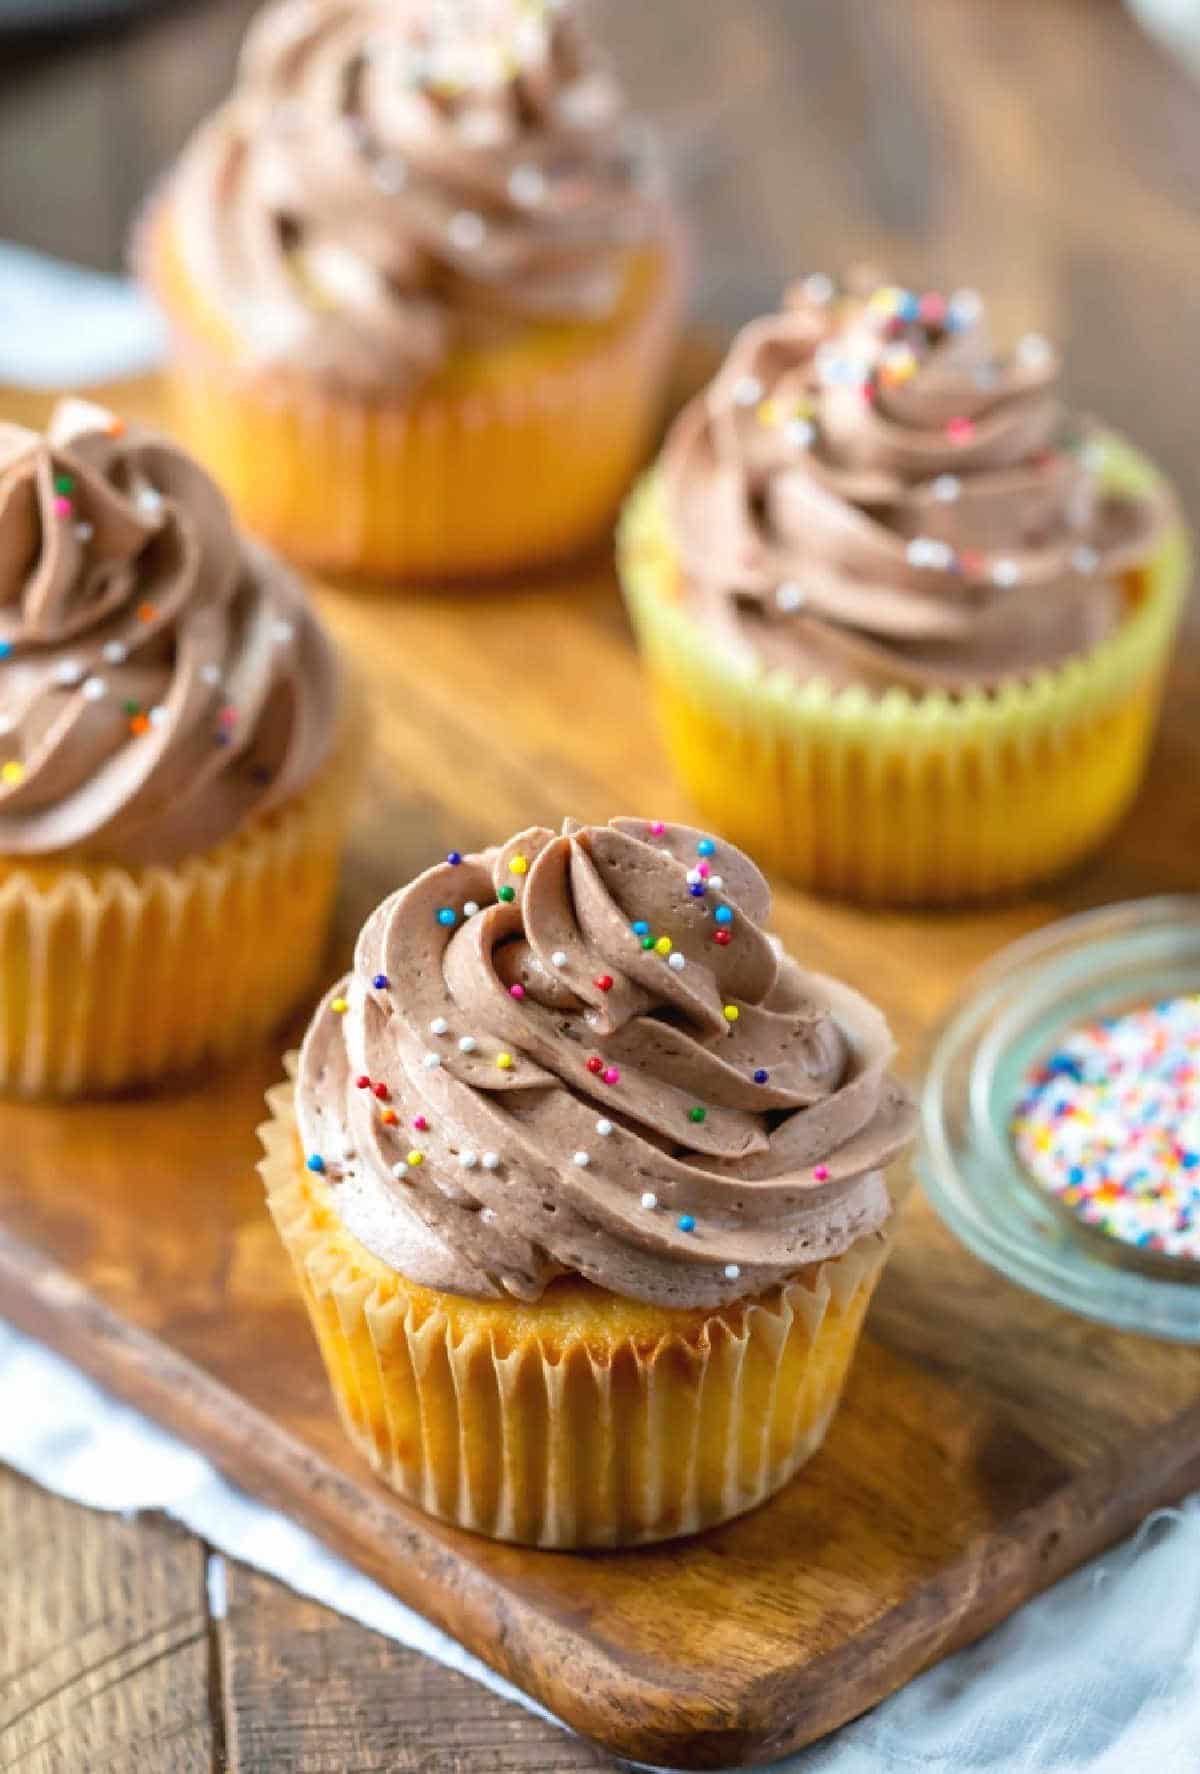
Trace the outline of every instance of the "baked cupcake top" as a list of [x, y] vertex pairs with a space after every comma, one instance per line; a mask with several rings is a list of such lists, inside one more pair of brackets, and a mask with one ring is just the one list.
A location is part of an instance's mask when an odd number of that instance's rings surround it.
[[1146, 562], [1164, 517], [1159, 503], [1105, 488], [1101, 473], [1103, 451], [1090, 425], [1067, 411], [1058, 388], [1061, 361], [1045, 339], [1028, 335], [1008, 354], [993, 350], [981, 299], [966, 289], [947, 297], [886, 286], [837, 291], [825, 276], [811, 276], [788, 292], [783, 311], [744, 328], [714, 382], [681, 415], [663, 453], [663, 482], [687, 598], [740, 655], [799, 677], [873, 690], [990, 689], [1091, 649], [1115, 628], [1123, 610], [1122, 574]]
[[201, 469], [169, 441], [79, 400], [60, 403], [45, 436], [14, 425], [0, 425], [0, 857], [67, 854], [124, 864], [166, 863], [211, 846], [233, 832], [247, 816], [282, 803], [305, 785], [329, 752], [338, 691], [334, 654], [295, 580], [265, 550], [236, 534], [222, 496]]
[[577, 0], [276, 0], [252, 27], [243, 50], [236, 93], [193, 139], [171, 184], [171, 215], [185, 263], [205, 296], [229, 322], [248, 358], [363, 390], [403, 391], [436, 370], [455, 343], [496, 335], [528, 321], [591, 321], [609, 316], [624, 290], [628, 247], [658, 230], [658, 201], [643, 139], [633, 133], [617, 84], [580, 22]]
[[757, 1293], [883, 1226], [891, 1208], [881, 1169], [907, 1146], [913, 1125], [909, 1100], [887, 1070], [894, 1048], [883, 1016], [854, 991], [799, 966], [763, 928], [771, 903], [764, 877], [739, 850], [685, 826], [618, 818], [606, 826], [530, 828], [495, 850], [449, 858], [382, 903], [361, 931], [353, 970], [316, 1013], [301, 1052], [295, 1104], [309, 1167], [327, 1175], [342, 1222], [376, 1255], [414, 1282], [469, 1296], [536, 1298], [555, 1275], [570, 1271], [623, 1296], [674, 1306], [710, 1306]]

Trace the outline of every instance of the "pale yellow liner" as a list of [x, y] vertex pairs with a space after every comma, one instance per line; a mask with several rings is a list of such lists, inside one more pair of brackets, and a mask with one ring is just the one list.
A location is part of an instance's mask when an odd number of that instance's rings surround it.
[[141, 868], [0, 860], [0, 1090], [15, 1094], [71, 1096], [111, 1091], [185, 1070], [206, 1058], [231, 1056], [280, 1023], [313, 983], [325, 942], [351, 795], [356, 743], [349, 733], [314, 781], [289, 804], [255, 819], [219, 847], [174, 866]]
[[200, 305], [171, 242], [169, 213], [161, 207], [147, 221], [138, 249], [142, 268], [168, 313], [174, 341], [168, 381], [178, 433], [221, 483], [245, 525], [290, 558], [315, 569], [342, 574], [406, 579], [502, 573], [565, 557], [596, 538], [608, 522], [651, 445], [662, 411], [682, 299], [683, 249], [675, 237], [637, 263], [622, 312], [603, 326], [535, 329], [509, 349], [451, 365], [441, 379], [410, 398], [369, 400], [328, 390], [303, 376], [245, 366]]
[[[1191, 555], [1183, 529], [1173, 526], [1137, 582], [1136, 600], [1117, 631], [1089, 655], [993, 693], [911, 695], [899, 689], [877, 697], [856, 688], [833, 693], [820, 680], [801, 684], [730, 657], [681, 602], [678, 569], [658, 480], [650, 475], [628, 501], [618, 537], [622, 581], [675, 767], [707, 823], [801, 885], [873, 903], [945, 903], [993, 897], [1062, 871], [1101, 842], [1128, 806], [1139, 784], [1160, 706], [1164, 673], [1188, 583]], [[1105, 439], [1107, 481], [1136, 489], [1162, 485], [1152, 467], [1116, 438]]]
[[[406, 1281], [368, 1252], [337, 1219], [335, 1186], [304, 1168], [289, 1083], [269, 1093], [272, 1118], [260, 1131], [268, 1205], [294, 1267], [347, 1433], [381, 1478], [403, 1497], [437, 1517], [494, 1538], [552, 1548], [608, 1547], [657, 1541], [703, 1529], [751, 1509], [779, 1489], [819, 1447], [838, 1403], [870, 1298], [889, 1251], [888, 1237], [875, 1234], [760, 1299], [705, 1313], [639, 1308], [579, 1283], [578, 1325], [564, 1336], [561, 1311], [546, 1309], [553, 1331], [536, 1332], [540, 1307], [512, 1306], [509, 1335], [505, 1308], [438, 1294]], [[608, 1306], [661, 1327], [655, 1336], [612, 1335]], [[667, 1318], [678, 1320], [679, 1333], [660, 1332]]]

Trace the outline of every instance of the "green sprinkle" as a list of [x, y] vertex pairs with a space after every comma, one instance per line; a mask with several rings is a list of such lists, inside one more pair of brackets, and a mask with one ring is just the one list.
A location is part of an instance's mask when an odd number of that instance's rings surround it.
[[122, 706], [125, 713], [130, 716], [135, 716], [141, 712], [141, 706], [139, 702], [132, 700], [124, 702]]
[[655, 939], [651, 936], [646, 936], [641, 939], [640, 944], [641, 949], [645, 951], [653, 950], [655, 946]]
[[65, 496], [70, 494], [74, 489], [75, 484], [73, 478], [67, 475], [57, 475], [54, 480], [54, 486], [57, 493]]
[[499, 888], [498, 893], [499, 900], [505, 903], [511, 903], [515, 898], [515, 890], [511, 885], [506, 885]]
[[706, 1118], [707, 1110], [701, 1106], [695, 1106], [689, 1110], [689, 1118], [692, 1123], [702, 1123]]

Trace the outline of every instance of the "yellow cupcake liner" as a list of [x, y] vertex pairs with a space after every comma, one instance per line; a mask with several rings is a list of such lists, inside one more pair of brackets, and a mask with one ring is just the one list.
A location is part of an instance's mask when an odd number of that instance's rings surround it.
[[476, 1302], [410, 1284], [365, 1249], [337, 1218], [335, 1185], [304, 1167], [288, 1083], [269, 1093], [272, 1118], [260, 1131], [268, 1206], [294, 1267], [346, 1432], [383, 1481], [412, 1504], [445, 1521], [500, 1540], [563, 1549], [642, 1544], [692, 1533], [739, 1515], [776, 1493], [820, 1447], [839, 1400], [869, 1301], [890, 1249], [886, 1234], [874, 1234], [763, 1297], [709, 1312], [639, 1307], [580, 1281], [554, 1285], [538, 1303]]
[[141, 259], [173, 326], [174, 350], [167, 377], [178, 432], [225, 489], [244, 524], [289, 557], [314, 569], [390, 580], [504, 573], [568, 556], [600, 535], [650, 448], [661, 414], [681, 305], [683, 255], [676, 239], [633, 260], [625, 301], [614, 321], [590, 326], [532, 328], [512, 346], [461, 354], [436, 381], [407, 400], [366, 399], [323, 389], [314, 379], [238, 365], [235, 347], [217, 348], [169, 240], [169, 218], [161, 213], [147, 227]]
[[[1162, 684], [1189, 579], [1190, 553], [1185, 532], [1174, 524], [1137, 578], [1136, 594], [1118, 630], [1091, 653], [990, 694], [833, 691], [820, 680], [801, 683], [732, 658], [685, 607], [659, 480], [652, 473], [637, 488], [623, 513], [618, 540], [622, 581], [674, 766], [707, 823], [801, 886], [870, 903], [907, 904], [965, 902], [1001, 895], [1061, 872], [1099, 844], [1125, 811], [1139, 786], [1161, 703]], [[1104, 440], [1106, 481], [1134, 491], [1162, 485], [1151, 465], [1111, 435]]]
[[353, 771], [353, 747], [348, 737], [306, 789], [285, 806], [257, 817], [218, 847], [169, 867], [124, 868], [67, 861], [0, 860], [0, 1091], [29, 1096], [79, 1096], [142, 1084], [242, 1050], [279, 1024], [311, 987], [321, 961], [337, 879]]

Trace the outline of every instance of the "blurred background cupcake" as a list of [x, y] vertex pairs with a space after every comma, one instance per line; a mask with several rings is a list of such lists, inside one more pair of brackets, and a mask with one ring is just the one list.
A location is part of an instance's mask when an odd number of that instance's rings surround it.
[[332, 990], [313, 1018], [292, 1086], [274, 1092], [263, 1167], [270, 1208], [295, 1267], [347, 1431], [385, 1480], [421, 1507], [477, 1532], [547, 1546], [609, 1546], [670, 1538], [740, 1514], [777, 1490], [820, 1444], [837, 1405], [870, 1298], [890, 1248], [891, 1216], [905, 1180], [884, 1175], [909, 1144], [913, 1111], [889, 1070], [893, 1045], [884, 1017], [856, 992], [801, 967], [765, 931], [771, 899], [763, 876], [739, 850], [688, 827], [625, 818], [600, 826], [530, 829], [486, 853], [450, 856], [379, 906], [360, 935], [353, 973]]
[[168, 441], [83, 402], [62, 402], [45, 437], [15, 425], [0, 425], [0, 1087], [23, 1093], [72, 1094], [141, 1082], [246, 1045], [281, 1019], [308, 986], [321, 954], [337, 871], [349, 772], [349, 718], [332, 649], [290, 573], [235, 531], [222, 496], [200, 468]]
[[843, 292], [819, 274], [791, 289], [782, 312], [744, 328], [713, 383], [677, 420], [657, 472], [631, 500], [621, 534], [623, 580], [676, 766], [703, 813], [801, 884], [870, 901], [942, 902], [994, 895], [1052, 875], [1098, 844], [1126, 807], [1140, 780], [1187, 576], [1187, 551], [1169, 491], [1153, 469], [1120, 441], [1068, 412], [1058, 391], [1059, 356], [1037, 335], [998, 355], [975, 292], [921, 294], [868, 279]]
[[660, 408], [680, 303], [680, 243], [645, 134], [627, 118], [618, 86], [570, 0], [478, 0], [398, 6], [370, 0], [279, 0], [250, 28], [234, 95], [198, 132], [158, 194], [141, 234], [138, 257], [170, 320], [179, 424], [251, 527], [305, 563], [379, 577], [501, 572], [570, 553], [601, 531], [649, 442]]

